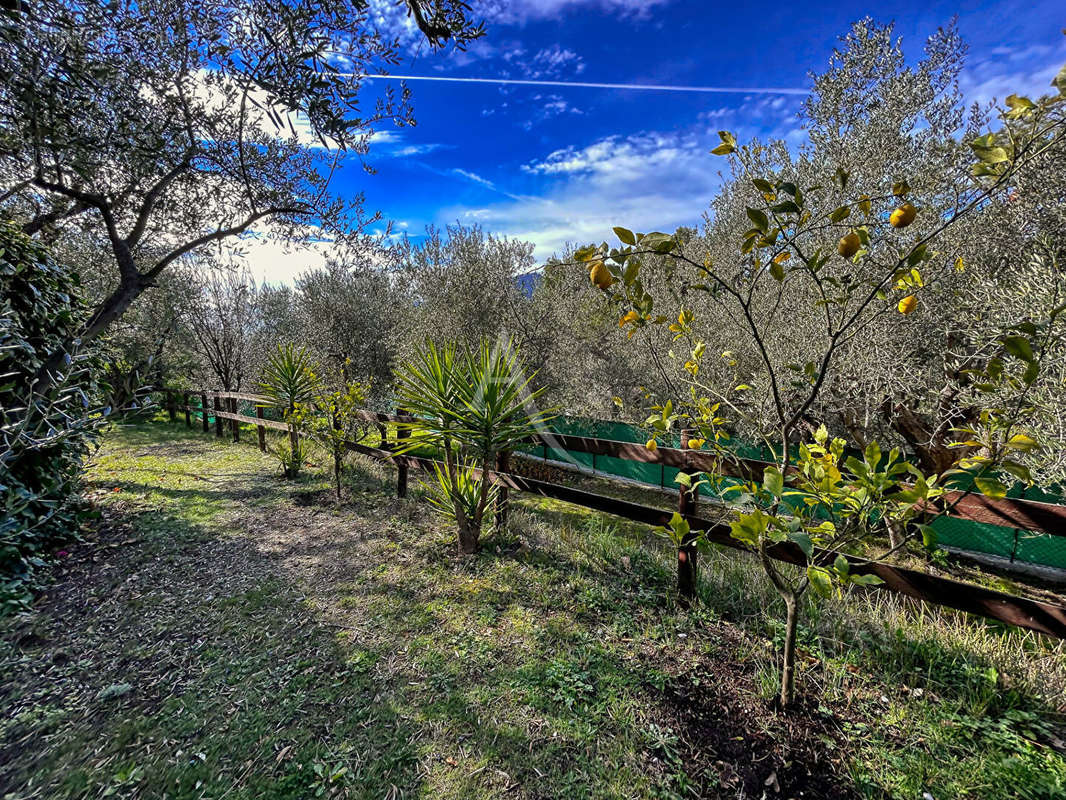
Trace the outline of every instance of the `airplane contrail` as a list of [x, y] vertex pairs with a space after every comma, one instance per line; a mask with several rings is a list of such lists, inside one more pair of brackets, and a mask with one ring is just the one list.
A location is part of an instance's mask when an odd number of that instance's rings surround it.
[[443, 76], [365, 74], [357, 76], [364, 79], [424, 81], [509, 85], [611, 89], [628, 90], [709, 93], [758, 94], [809, 95], [808, 90], [798, 88], [744, 87], [724, 87], [650, 84], [628, 84], [522, 79], [488, 78]]

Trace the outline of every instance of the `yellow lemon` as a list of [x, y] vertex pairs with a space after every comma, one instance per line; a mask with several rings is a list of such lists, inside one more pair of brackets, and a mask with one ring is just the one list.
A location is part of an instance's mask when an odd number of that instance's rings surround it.
[[602, 261], [598, 261], [590, 268], [589, 276], [592, 283], [602, 290], [607, 289], [616, 281]]
[[897, 229], [901, 229], [906, 227], [914, 221], [917, 212], [915, 207], [911, 203], [906, 203], [893, 211], [890, 216], [890, 224]]
[[899, 312], [906, 315], [911, 313], [917, 308], [917, 298], [913, 295], [908, 295], [899, 301], [897, 308]]
[[856, 254], [861, 246], [861, 240], [857, 233], [853, 231], [840, 239], [838, 243], [838, 253], [845, 258], [850, 258]]
[[646, 443], [646, 449], [653, 452], [657, 451], [658, 447], [657, 443], [655, 439], [649, 439]]

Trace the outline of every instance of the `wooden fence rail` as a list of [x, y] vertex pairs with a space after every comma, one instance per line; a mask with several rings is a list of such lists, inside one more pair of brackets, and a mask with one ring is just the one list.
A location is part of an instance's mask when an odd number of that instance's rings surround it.
[[[830, 565], [840, 556], [847, 560], [854, 575], [873, 574], [883, 581], [877, 588], [1066, 640], [1066, 607], [1017, 596], [907, 568], [818, 548], [812, 557], [815, 564]], [[563, 485], [526, 478], [510, 472], [505, 458], [488, 477], [504, 489], [541, 495], [649, 525], [665, 525], [673, 512]], [[1064, 527], [1034, 528], [1037, 523], [1061, 526], [1066, 518], [1066, 508], [1024, 500], [996, 500], [972, 494], [961, 502], [952, 516], [984, 522], [994, 515], [995, 524], [1041, 530], [1066, 537]], [[538, 443], [580, 452], [597, 453], [649, 463], [661, 463], [691, 472], [704, 471], [716, 466], [706, 453], [678, 448], [659, 448], [655, 453], [638, 444], [572, 436], [548, 436]], [[201, 407], [182, 406], [188, 411], [201, 411], [207, 431], [207, 399], [214, 399], [217, 436], [222, 437], [222, 419], [231, 420], [235, 430], [241, 421], [258, 427], [260, 447], [265, 449], [264, 428], [289, 431], [287, 424], [262, 418], [262, 407], [271, 403], [267, 398], [251, 394], [199, 392]], [[695, 496], [685, 491], [679, 493], [679, 510], [694, 531], [702, 531], [707, 540], [752, 554], [752, 550], [732, 537], [728, 525], [698, 515]], [[348, 450], [393, 463], [397, 468], [397, 495], [407, 495], [408, 469], [433, 470], [434, 459], [395, 453], [383, 438], [383, 448], [348, 442]], [[690, 540], [678, 550], [678, 589], [684, 602], [695, 594], [696, 578], [695, 548]], [[797, 545], [787, 542], [770, 547], [769, 555], [776, 560], [801, 565], [807, 560]], [[365, 411], [364, 419], [380, 423], [403, 422], [408, 417]], [[258, 404], [256, 417], [236, 413], [237, 399]], [[220, 410], [223, 398], [235, 402], [230, 413]], [[506, 500], [496, 509], [497, 519], [506, 516]], [[168, 391], [168, 411], [178, 405]], [[750, 461], [751, 469], [761, 469], [766, 462]], [[407, 429], [399, 428], [397, 438], [405, 438]]]

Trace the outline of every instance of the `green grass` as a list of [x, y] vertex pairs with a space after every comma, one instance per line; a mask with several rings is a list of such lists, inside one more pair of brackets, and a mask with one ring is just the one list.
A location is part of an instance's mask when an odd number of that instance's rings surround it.
[[[181, 420], [118, 428], [108, 436], [91, 470], [91, 493], [104, 515], [102, 534], [74, 551], [32, 613], [7, 621], [0, 647], [5, 712], [1, 719], [0, 797], [302, 798], [306, 797], [547, 798], [758, 796], [775, 766], [787, 798], [800, 760], [845, 796], [913, 798], [1054, 798], [1066, 796], [1063, 719], [1066, 655], [1061, 644], [873, 593], [810, 605], [801, 632], [805, 707], [787, 717], [768, 708], [777, 682], [773, 643], [782, 636], [777, 598], [750, 559], [724, 550], [703, 563], [700, 607], [684, 613], [670, 601], [672, 554], [644, 528], [543, 498], [516, 497], [508, 530], [486, 537], [484, 553], [467, 561], [455, 555], [454, 533], [419, 500], [415, 475], [410, 500], [395, 499], [392, 471], [365, 459], [351, 461], [344, 504], [333, 502], [327, 475], [314, 468], [295, 482], [283, 481], [274, 458], [257, 452], [252, 430], [237, 445], [185, 428]], [[758, 790], [738, 783], [737, 773], [758, 769]]]

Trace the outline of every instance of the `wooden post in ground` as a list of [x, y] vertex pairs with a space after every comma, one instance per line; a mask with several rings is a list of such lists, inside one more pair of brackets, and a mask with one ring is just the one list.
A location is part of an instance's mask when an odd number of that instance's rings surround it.
[[201, 392], [200, 399], [201, 397], [201, 415], [202, 429], [204, 433], [209, 432], [209, 415], [207, 394], [205, 392]]
[[[398, 463], [397, 490], [397, 496], [401, 498], [407, 497], [408, 491], [408, 466], [402, 461]], [[398, 425], [396, 434], [397, 448], [402, 444], [402, 440], [408, 438], [410, 431], [402, 425]], [[401, 418], [406, 418], [406, 413], [404, 409], [398, 407], [397, 412], [397, 416]]]
[[[696, 599], [696, 589], [698, 562], [697, 561], [698, 553], [694, 543], [696, 535], [690, 532], [682, 541], [678, 549], [678, 571], [677, 584], [679, 601], [682, 606], [687, 607]], [[681, 484], [679, 495], [679, 513], [683, 518], [688, 519], [695, 515], [698, 496], [698, 488], [694, 490]], [[692, 431], [686, 429], [681, 432], [681, 448], [687, 453]], [[691, 479], [695, 479], [695, 475], [687, 468], [681, 471], [688, 475]]]
[[174, 422], [176, 419], [176, 405], [174, 397], [174, 393], [168, 390], [165, 390], [166, 400], [166, 405], [170, 422]]
[[[231, 420], [232, 441], [235, 443], [239, 441], [240, 422], [235, 418]], [[238, 410], [238, 402], [236, 398], [229, 398], [229, 412], [236, 415]]]
[[[497, 492], [495, 508], [495, 526], [498, 532], [506, 527], [509, 509], [509, 489], [506, 484], [500, 483], [497, 488]], [[496, 471], [500, 473], [507, 473], [510, 469], [510, 453], [506, 451], [499, 451], [496, 456]]]
[[189, 392], [183, 392], [182, 395], [183, 404], [185, 412], [186, 427], [191, 428], [192, 427]]
[[[265, 427], [260, 423], [257, 427], [258, 440], [259, 448], [262, 452], [266, 452]], [[258, 419], [264, 419], [264, 407], [260, 405], [256, 405], [256, 415]]]
[[223, 438], [223, 420], [220, 415], [222, 408], [221, 399], [216, 395], [214, 399], [215, 422], [216, 438]]

